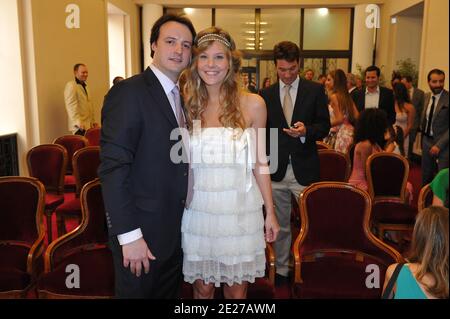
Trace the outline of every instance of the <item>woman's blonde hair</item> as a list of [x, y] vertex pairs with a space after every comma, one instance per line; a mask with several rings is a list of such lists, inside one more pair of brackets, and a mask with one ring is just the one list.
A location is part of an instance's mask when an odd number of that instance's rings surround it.
[[449, 209], [437, 206], [431, 206], [418, 213], [415, 225], [409, 259], [410, 263], [419, 263], [419, 269], [416, 275], [418, 281], [422, 282], [423, 277], [429, 273], [434, 279], [434, 285], [430, 286], [425, 285], [428, 292], [438, 298], [449, 298]]
[[222, 44], [225, 48], [227, 58], [229, 62], [229, 69], [227, 74], [224, 79], [220, 89], [220, 111], [219, 120], [224, 127], [240, 128], [244, 130], [246, 126], [245, 120], [240, 105], [241, 86], [239, 81], [239, 72], [241, 65], [241, 54], [236, 48], [235, 44], [229, 33], [218, 27], [210, 27], [198, 33], [194, 41], [193, 52], [193, 57], [191, 65], [186, 71], [186, 82], [183, 89], [184, 91], [185, 104], [187, 111], [187, 119], [190, 130], [193, 130], [193, 120], [201, 120], [202, 127], [204, 124], [203, 113], [207, 107], [208, 99], [208, 92], [205, 84], [199, 76], [197, 67], [199, 55], [203, 52], [216, 41]]
[[335, 94], [338, 101], [338, 106], [340, 110], [343, 114], [347, 115], [350, 122], [355, 126], [356, 120], [356, 115], [354, 111], [354, 104], [353, 100], [348, 92], [347, 85], [347, 79], [346, 75], [344, 71], [340, 69], [335, 69], [337, 70], [332, 70], [329, 74], [333, 79], [334, 83], [333, 92], [331, 92]]

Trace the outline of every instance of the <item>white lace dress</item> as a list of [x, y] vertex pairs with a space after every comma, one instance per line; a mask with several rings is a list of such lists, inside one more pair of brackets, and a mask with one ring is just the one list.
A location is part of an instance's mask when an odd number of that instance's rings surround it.
[[248, 129], [239, 135], [237, 130], [222, 128], [208, 128], [201, 130], [201, 134], [194, 134], [190, 139], [191, 161], [191, 167], [193, 171], [193, 191], [192, 200], [184, 212], [182, 222], [182, 245], [184, 254], [183, 267], [184, 280], [191, 283], [198, 279], [202, 279], [206, 283], [213, 283], [217, 288], [222, 282], [231, 285], [235, 283], [241, 284], [243, 281], [254, 282], [256, 277], [263, 277], [265, 272], [265, 253], [264, 222], [262, 210], [263, 200], [252, 171], [252, 165], [255, 153], [252, 151], [254, 143]]

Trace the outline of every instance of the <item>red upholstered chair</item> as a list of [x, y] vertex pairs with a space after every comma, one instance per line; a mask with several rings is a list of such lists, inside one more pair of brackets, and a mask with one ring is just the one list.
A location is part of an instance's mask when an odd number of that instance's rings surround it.
[[88, 140], [89, 146], [99, 146], [100, 144], [100, 138], [101, 128], [99, 127], [95, 127], [97, 128], [90, 128], [86, 130], [84, 137]]
[[418, 197], [418, 211], [420, 211], [427, 207], [431, 206], [433, 201], [433, 193], [429, 183], [427, 184], [422, 187]]
[[53, 144], [58, 144], [63, 146], [67, 151], [68, 157], [68, 161], [65, 179], [64, 180], [64, 184], [67, 189], [73, 191], [75, 188], [75, 178], [73, 175], [72, 159], [75, 152], [80, 149], [84, 147], [88, 146], [88, 141], [85, 137], [78, 135], [67, 135], [56, 138], [53, 142]]
[[348, 155], [331, 149], [321, 149], [318, 151], [320, 163], [320, 181], [332, 181], [347, 182], [350, 175], [351, 169], [350, 159]]
[[45, 211], [47, 227], [47, 234], [49, 244], [52, 240], [52, 227], [51, 216], [57, 207], [64, 202], [63, 189], [64, 191], [64, 175], [66, 171], [67, 163], [67, 151], [63, 146], [55, 144], [43, 144], [35, 147], [28, 151], [27, 156], [27, 162], [29, 175], [36, 178], [43, 183], [46, 191], [45, 198]]
[[417, 209], [408, 204], [406, 196], [407, 192], [406, 188], [409, 172], [409, 162], [402, 156], [394, 153], [386, 152], [382, 152], [370, 155], [366, 163], [366, 173], [368, 184], [368, 190], [373, 202], [372, 209], [372, 221], [374, 225], [378, 230], [378, 237], [383, 240], [385, 230], [396, 231], [413, 231]]
[[97, 178], [98, 177], [97, 170], [100, 163], [99, 146], [88, 146], [76, 151], [72, 158], [73, 174], [75, 178], [76, 186], [76, 195], [74, 199], [66, 201], [56, 209], [55, 214], [56, 212], [58, 231], [58, 236], [62, 236], [66, 232], [65, 225], [65, 217], [76, 217], [81, 220], [81, 205], [79, 197], [82, 187], [87, 183]]
[[45, 190], [43, 185], [35, 178], [22, 177], [0, 177], [0, 257], [0, 298], [24, 298], [27, 292], [33, 284], [37, 276], [43, 270], [42, 256], [44, 245], [45, 230], [43, 224], [43, 213], [45, 201]]
[[[107, 245], [108, 241], [105, 212], [100, 183], [97, 179], [83, 186], [80, 197], [82, 208], [82, 221], [78, 227], [51, 243], [45, 253], [45, 271], [38, 281], [37, 288], [39, 298], [78, 298], [110, 298], [114, 296], [114, 272], [112, 255]], [[65, 272], [68, 265], [77, 265], [80, 276], [80, 286], [76, 289], [71, 289], [66, 286], [66, 279], [70, 273]]]
[[[266, 244], [266, 276], [261, 278], [256, 278], [254, 283], [249, 283], [247, 293], [247, 299], [273, 299], [275, 292], [275, 254], [271, 244]], [[181, 296], [182, 299], [193, 299], [193, 289], [192, 285], [188, 283], [183, 281], [182, 285]], [[222, 289], [216, 288], [214, 299], [223, 299], [223, 294]]]
[[[292, 291], [295, 298], [380, 298], [386, 269], [390, 264], [402, 261], [401, 255], [391, 247], [382, 242], [372, 234], [369, 227], [371, 200], [367, 193], [349, 184], [340, 182], [319, 182], [307, 187], [301, 196], [300, 200], [302, 225], [300, 232], [293, 246], [295, 265], [295, 278]], [[368, 265], [377, 265], [379, 272], [379, 287], [370, 289], [366, 285], [366, 279], [370, 273], [366, 271]]]
[[317, 150], [326, 149], [331, 149], [331, 147], [327, 144], [321, 141], [316, 141], [316, 144]]

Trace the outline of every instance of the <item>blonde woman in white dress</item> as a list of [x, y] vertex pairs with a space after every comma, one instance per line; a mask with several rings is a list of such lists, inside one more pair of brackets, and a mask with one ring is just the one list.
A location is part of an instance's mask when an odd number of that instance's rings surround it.
[[[190, 131], [191, 171], [193, 182], [192, 198], [187, 204], [182, 221], [182, 244], [184, 256], [183, 267], [184, 280], [193, 284], [194, 298], [213, 298], [215, 288], [224, 284], [224, 298], [246, 298], [247, 286], [257, 278], [265, 276], [265, 250], [266, 242], [272, 242], [276, 239], [279, 229], [273, 206], [271, 185], [265, 153], [265, 135], [257, 135], [265, 131], [266, 117], [266, 109], [264, 101], [260, 96], [243, 91], [238, 81], [241, 59], [234, 42], [226, 31], [216, 27], [212, 27], [198, 33], [194, 43], [192, 64], [186, 73], [186, 82], [184, 89], [185, 104]], [[265, 208], [265, 220], [263, 213], [263, 204]]]

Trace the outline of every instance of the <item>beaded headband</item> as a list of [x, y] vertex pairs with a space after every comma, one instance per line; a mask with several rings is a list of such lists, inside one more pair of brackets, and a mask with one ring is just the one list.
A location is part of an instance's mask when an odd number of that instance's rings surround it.
[[220, 42], [230, 49], [231, 47], [231, 43], [224, 37], [218, 34], [213, 33], [209, 33], [204, 35], [197, 40], [197, 47], [201, 45], [203, 43], [209, 41], [216, 41]]

